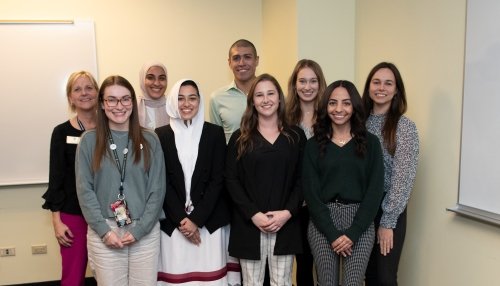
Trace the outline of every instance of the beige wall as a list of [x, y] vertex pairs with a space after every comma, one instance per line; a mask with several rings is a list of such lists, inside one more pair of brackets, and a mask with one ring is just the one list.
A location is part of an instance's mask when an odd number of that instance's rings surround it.
[[261, 55], [261, 71], [270, 73], [278, 79], [285, 93], [287, 89], [288, 80], [298, 60], [307, 58], [317, 61], [322, 67], [327, 83], [340, 79], [354, 80], [355, 60], [355, 1], [333, 0], [316, 0], [312, 2], [308, 0], [262, 0], [263, 46]]
[[297, 41], [299, 59], [306, 58], [312, 59], [318, 62], [321, 66], [328, 84], [336, 80], [343, 79], [353, 81], [355, 76], [355, 53], [356, 35], [355, 33], [356, 21], [355, 15], [356, 1], [334, 0], [321, 0], [317, 1], [303, 0], [297, 0], [298, 4], [298, 43]]
[[262, 0], [263, 15], [262, 22], [264, 28], [262, 32], [263, 38], [262, 52], [260, 57], [264, 62], [260, 70], [272, 74], [279, 82], [286, 95], [288, 78], [298, 58], [297, 49], [297, 8], [296, 1], [286, 0]]
[[[238, 38], [246, 38], [254, 42], [258, 49], [261, 47], [262, 26], [261, 1], [231, 0], [205, 1], [201, 0], [151, 0], [137, 1], [133, 0], [79, 1], [53, 0], [44, 1], [28, 0], [22, 2], [11, 0], [1, 0], [0, 5], [0, 19], [5, 20], [42, 19], [90, 19], [95, 22], [99, 75], [99, 82], [111, 74], [120, 74], [130, 80], [139, 93], [138, 73], [144, 62], [151, 59], [157, 59], [165, 63], [168, 69], [170, 87], [179, 78], [190, 77], [199, 81], [202, 92], [207, 96], [216, 88], [228, 84], [232, 77], [227, 61], [229, 46]], [[56, 242], [53, 233], [49, 212], [41, 209], [42, 201], [41, 197], [47, 186], [18, 186], [16, 187], [0, 187], [0, 247], [16, 247], [16, 257], [0, 257], [0, 285], [56, 280], [60, 277], [60, 259]], [[30, 248], [32, 244], [48, 244], [48, 255], [31, 255]], [[29, 63], [19, 63], [25, 65], [29, 68]], [[5, 162], [0, 160], [0, 164], [9, 164]]]
[[[170, 84], [180, 78], [189, 76], [200, 81], [204, 94], [208, 94], [215, 88], [225, 84], [232, 78], [226, 62], [228, 46], [237, 38], [248, 38], [256, 44], [261, 56], [261, 63], [258, 72], [273, 72], [284, 86], [296, 60], [306, 57], [315, 59], [323, 66], [328, 82], [341, 78], [354, 79], [361, 91], [367, 73], [372, 66], [382, 60], [392, 61], [398, 65], [405, 79], [409, 103], [408, 115], [416, 122], [421, 138], [421, 153], [416, 185], [409, 207], [407, 240], [401, 263], [400, 285], [497, 285], [496, 273], [500, 267], [499, 228], [458, 217], [444, 210], [456, 203], [457, 194], [465, 25], [465, 0], [398, 0], [318, 1], [316, 6], [307, 1], [265, 0], [261, 1], [233, 0], [206, 1], [198, 0], [147, 0], [138, 2], [133, 0], [83, 1], [50, 0], [46, 1], [26, 0], [21, 5], [16, 0], [1, 0], [0, 5], [0, 19], [93, 19], [96, 26], [99, 80], [112, 73], [121, 73], [137, 87], [138, 71], [144, 61], [153, 58], [163, 61], [169, 69]], [[40, 209], [45, 186], [0, 187], [0, 247], [16, 246], [17, 256], [0, 258], [0, 285], [58, 279], [60, 260], [51, 225], [49, 212]], [[47, 255], [33, 256], [29, 253], [31, 244], [47, 243], [50, 251]]]
[[499, 285], [497, 272], [500, 267], [500, 228], [458, 217], [444, 209], [455, 205], [457, 201], [464, 55], [466, 0], [403, 0], [384, 0], [378, 1], [358, 0], [356, 7], [356, 76], [359, 89], [363, 88], [365, 77], [373, 65], [384, 60], [393, 61], [400, 69], [405, 81], [409, 104], [408, 116], [416, 122], [420, 137], [420, 158], [416, 186], [409, 206], [407, 238], [400, 268], [400, 284], [405, 286], [436, 285]]

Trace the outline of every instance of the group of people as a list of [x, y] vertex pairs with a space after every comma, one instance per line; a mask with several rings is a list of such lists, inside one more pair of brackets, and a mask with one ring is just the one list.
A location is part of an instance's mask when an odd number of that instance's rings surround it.
[[205, 121], [204, 100], [198, 83], [191, 79], [182, 79], [176, 82], [165, 96], [168, 80], [167, 69], [161, 62], [146, 63], [140, 71], [141, 95], [137, 95], [129, 81], [120, 76], [108, 76], [99, 87], [91, 74], [83, 71], [73, 73], [68, 80], [66, 93], [74, 117], [54, 128], [51, 141], [49, 183], [43, 207], [52, 211], [52, 220], [62, 259], [61, 285], [84, 285], [87, 258], [98, 285], [292, 285], [292, 267], [295, 258], [297, 285], [368, 285], [397, 285], [397, 273], [406, 231], [406, 207], [415, 179], [419, 148], [417, 129], [414, 123], [404, 115], [407, 105], [402, 77], [394, 64], [385, 62], [376, 65], [368, 76], [361, 96], [352, 82], [340, 80], [327, 85], [320, 65], [312, 60], [300, 59], [290, 77], [286, 96], [277, 80], [270, 74], [255, 75], [259, 60], [255, 46], [242, 38], [229, 48], [228, 63], [235, 77], [231, 84], [216, 91], [209, 98], [209, 122]]

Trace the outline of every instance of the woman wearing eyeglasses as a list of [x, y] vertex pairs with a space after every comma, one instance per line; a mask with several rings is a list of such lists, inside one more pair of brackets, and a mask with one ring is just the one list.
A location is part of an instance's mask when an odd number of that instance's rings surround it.
[[126, 79], [120, 76], [110, 76], [102, 83], [98, 98], [99, 105], [96, 129], [83, 135], [77, 151], [76, 164], [77, 189], [78, 197], [83, 214], [89, 226], [88, 233], [88, 247], [89, 259], [95, 272], [96, 279], [99, 285], [156, 285], [157, 268], [160, 237], [159, 219], [164, 217], [162, 207], [165, 191], [165, 165], [160, 143], [154, 132], [140, 127], [136, 102], [136, 96], [132, 86]]

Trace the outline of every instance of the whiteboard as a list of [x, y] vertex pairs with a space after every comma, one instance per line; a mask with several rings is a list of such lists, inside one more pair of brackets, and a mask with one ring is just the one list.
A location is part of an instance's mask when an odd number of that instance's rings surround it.
[[454, 210], [473, 217], [495, 223], [500, 225], [500, 17], [500, 1], [494, 0], [468, 0], [467, 5], [466, 47], [465, 58], [461, 148], [458, 204]]
[[0, 22], [0, 130], [1, 134], [0, 147], [0, 186], [47, 183], [48, 179], [50, 139], [53, 128], [69, 118], [65, 88], [67, 79], [72, 72], [79, 70], [87, 70], [97, 77], [97, 64], [94, 25], [92, 21], [80, 21], [64, 23], [44, 23], [36, 22]]

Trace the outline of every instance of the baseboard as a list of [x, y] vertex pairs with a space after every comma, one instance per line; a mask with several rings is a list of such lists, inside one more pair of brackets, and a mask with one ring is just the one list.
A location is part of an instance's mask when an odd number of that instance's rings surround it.
[[[60, 281], [45, 281], [47, 282], [28, 283], [23, 284], [19, 284], [5, 285], [8, 286], [58, 286], [60, 285]], [[85, 279], [85, 286], [97, 286], [97, 284], [94, 278], [93, 277], [89, 277]]]

